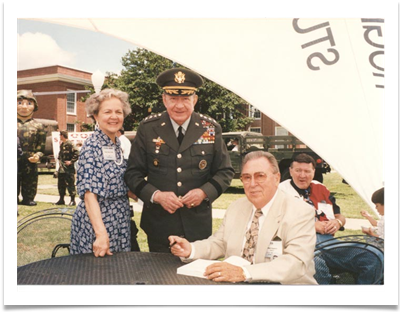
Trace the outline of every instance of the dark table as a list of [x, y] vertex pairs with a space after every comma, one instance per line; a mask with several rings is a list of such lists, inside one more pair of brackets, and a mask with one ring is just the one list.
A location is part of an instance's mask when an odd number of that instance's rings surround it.
[[211, 285], [234, 284], [230, 283], [218, 283], [202, 278], [179, 275], [176, 272], [177, 268], [185, 264], [178, 257], [165, 253], [131, 252], [123, 252], [100, 258], [93, 257], [93, 254], [85, 254], [52, 258], [22, 266], [17, 268], [17, 284], [20, 285]]

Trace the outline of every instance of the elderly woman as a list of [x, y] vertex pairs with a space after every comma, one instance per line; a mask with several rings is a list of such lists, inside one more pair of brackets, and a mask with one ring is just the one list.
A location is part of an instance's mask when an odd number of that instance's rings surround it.
[[134, 194], [130, 193], [124, 181], [124, 175], [127, 165], [121, 147], [121, 143], [115, 133], [122, 127], [124, 118], [132, 111], [128, 102], [128, 94], [119, 90], [111, 89], [106, 89], [94, 94], [86, 101], [86, 112], [96, 120], [95, 132], [85, 141], [81, 149], [78, 163], [77, 180], [77, 190], [81, 200], [74, 214], [71, 229], [71, 254], [94, 253], [95, 257], [109, 255], [115, 252], [121, 252], [140, 249], [135, 240], [135, 247], [131, 250], [130, 209], [128, 196], [135, 198]]

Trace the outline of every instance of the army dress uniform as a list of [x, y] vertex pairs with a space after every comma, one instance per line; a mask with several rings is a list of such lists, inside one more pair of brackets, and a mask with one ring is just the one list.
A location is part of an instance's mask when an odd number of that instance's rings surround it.
[[[204, 239], [212, 235], [212, 213], [211, 208], [212, 202], [222, 194], [229, 186], [234, 175], [234, 171], [231, 165], [230, 158], [222, 137], [222, 131], [220, 125], [214, 120], [203, 115], [193, 112], [183, 141], [179, 144], [168, 113], [164, 112], [156, 115], [152, 115], [146, 118], [141, 122], [132, 145], [132, 151], [129, 158], [129, 164], [125, 176], [125, 181], [130, 188], [144, 203], [140, 226], [148, 236], [148, 240], [167, 247], [156, 251], [169, 252], [168, 235], [182, 235], [190, 241]], [[174, 192], [178, 197], [183, 196], [195, 187], [203, 190], [208, 197], [200, 205], [190, 209], [186, 207], [179, 208], [172, 215], [160, 205], [150, 201], [156, 190]]]
[[38, 171], [36, 163], [31, 163], [28, 159], [36, 154], [40, 158], [44, 155], [46, 140], [46, 133], [43, 124], [38, 122], [31, 118], [25, 121], [17, 119], [17, 133], [22, 151], [22, 155], [18, 159], [17, 197], [21, 194], [23, 199], [21, 204], [29, 204], [34, 201], [37, 192], [38, 178]]
[[[67, 187], [71, 200], [70, 205], [75, 205], [76, 188], [75, 185], [75, 163], [78, 159], [79, 155], [79, 151], [70, 140], [67, 140], [60, 145], [60, 150], [58, 158], [59, 159], [58, 180], [58, 189], [60, 197], [60, 204], [64, 204], [64, 197], [66, 193], [66, 189]], [[70, 165], [65, 164], [66, 161], [71, 161]]]

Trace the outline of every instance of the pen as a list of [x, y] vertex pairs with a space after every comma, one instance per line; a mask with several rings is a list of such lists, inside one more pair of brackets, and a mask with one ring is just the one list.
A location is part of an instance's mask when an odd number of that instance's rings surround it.
[[[169, 248], [172, 248], [177, 242], [176, 240], [173, 244], [169, 245]], [[178, 237], [183, 238], [184, 238], [184, 235], [181, 235]]]

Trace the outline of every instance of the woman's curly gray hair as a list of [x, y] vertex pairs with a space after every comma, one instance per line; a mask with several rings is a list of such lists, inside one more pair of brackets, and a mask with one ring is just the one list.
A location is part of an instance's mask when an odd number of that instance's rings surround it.
[[123, 110], [124, 118], [128, 116], [132, 112], [131, 107], [128, 101], [128, 97], [129, 97], [127, 93], [117, 89], [105, 89], [100, 92], [92, 94], [85, 102], [86, 107], [86, 111], [89, 116], [98, 116], [100, 106], [102, 102], [111, 98], [114, 97], [120, 100], [123, 106]]

